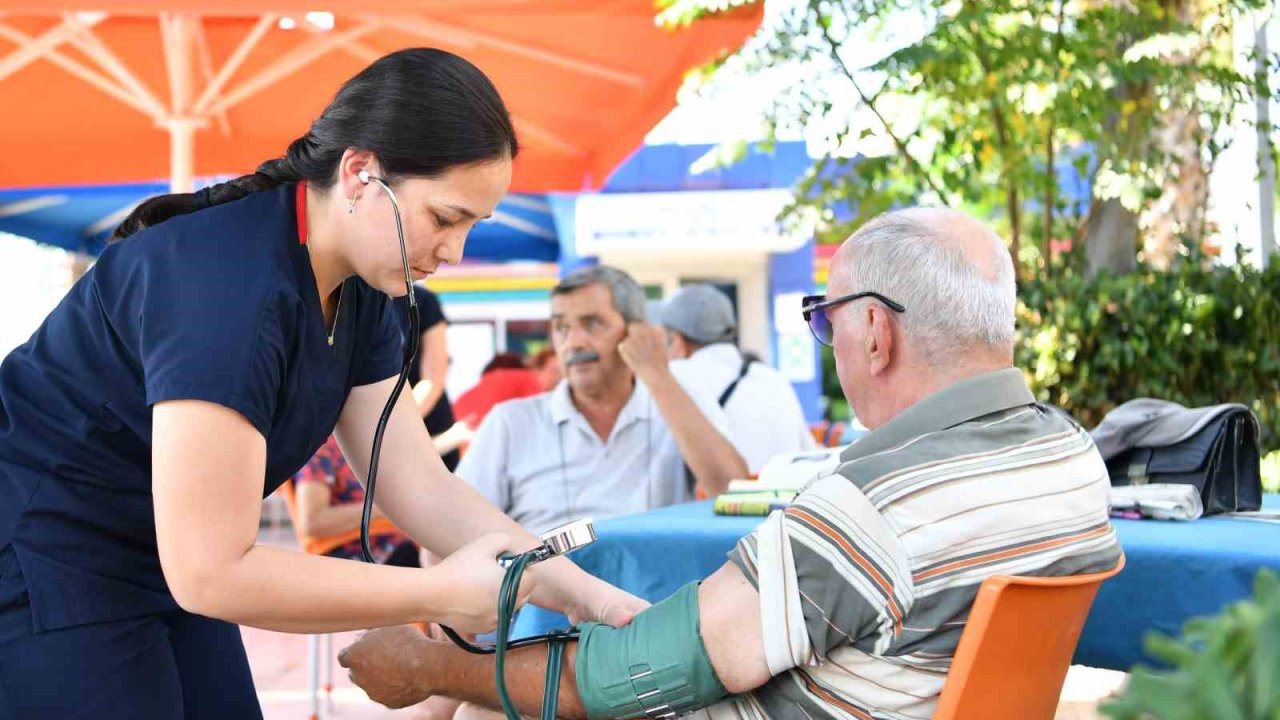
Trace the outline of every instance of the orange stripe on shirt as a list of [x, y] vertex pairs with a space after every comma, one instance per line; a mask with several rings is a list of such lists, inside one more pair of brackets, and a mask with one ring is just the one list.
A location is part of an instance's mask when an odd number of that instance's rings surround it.
[[814, 695], [828, 703], [844, 710], [861, 720], [873, 720], [872, 716], [863, 709], [851, 704], [818, 685], [807, 673], [801, 670], [797, 670], [805, 685], [807, 690]]
[[793, 506], [784, 511], [789, 515], [799, 518], [810, 524], [822, 534], [838, 546], [860, 567], [870, 576], [886, 597], [887, 604], [894, 619], [895, 635], [899, 632], [903, 618], [903, 610], [898, 605], [891, 581], [887, 578], [867, 560], [861, 552], [825, 521], [803, 509]]
[[1089, 531], [1051, 540], [974, 557], [949, 563], [918, 574], [913, 574], [913, 581], [920, 582], [956, 570], [965, 569], [1075, 543], [1103, 535], [1111, 531], [1110, 524]]

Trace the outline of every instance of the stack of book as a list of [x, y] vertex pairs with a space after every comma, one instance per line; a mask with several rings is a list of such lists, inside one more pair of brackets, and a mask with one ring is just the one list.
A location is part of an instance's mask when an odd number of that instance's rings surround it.
[[732, 480], [726, 492], [717, 497], [713, 505], [715, 514], [726, 515], [748, 515], [765, 516], [776, 510], [785, 509], [797, 495], [812, 482], [834, 472], [839, 463], [839, 454], [842, 448], [833, 448], [816, 451], [779, 455], [768, 462], [759, 474], [758, 480]]

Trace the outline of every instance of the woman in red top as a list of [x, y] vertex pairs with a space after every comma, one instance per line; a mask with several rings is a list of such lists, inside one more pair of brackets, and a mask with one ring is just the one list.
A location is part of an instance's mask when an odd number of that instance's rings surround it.
[[[355, 474], [344, 458], [335, 436], [330, 436], [309, 461], [292, 479], [297, 499], [297, 529], [303, 535], [318, 537], [336, 536], [360, 527], [364, 491]], [[382, 564], [406, 567], [421, 567], [419, 548], [409, 537], [399, 532], [379, 532], [370, 536], [370, 543], [375, 559]], [[355, 539], [327, 552], [327, 556], [348, 559], [361, 559], [360, 539]], [[372, 513], [374, 518], [386, 517], [376, 504]]]

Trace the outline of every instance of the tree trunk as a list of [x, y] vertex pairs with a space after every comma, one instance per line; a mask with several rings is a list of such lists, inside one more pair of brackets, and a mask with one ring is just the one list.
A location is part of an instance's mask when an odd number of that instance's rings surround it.
[[1009, 214], [1010, 228], [1010, 250], [1015, 263], [1015, 268], [1018, 267], [1021, 243], [1021, 219], [1019, 198], [1017, 188], [1010, 180], [1007, 189], [1007, 210]]
[[1112, 198], [1104, 201], [1094, 200], [1095, 206], [1090, 213], [1086, 230], [1085, 249], [1087, 272], [1091, 277], [1104, 269], [1114, 274], [1124, 274], [1136, 270], [1136, 252], [1138, 240], [1138, 217], [1123, 206], [1119, 199]]
[[1169, 174], [1165, 180], [1162, 195], [1151, 208], [1149, 225], [1144, 229], [1142, 243], [1144, 260], [1157, 269], [1168, 270], [1174, 263], [1184, 242], [1199, 245], [1204, 237], [1203, 209], [1207, 203], [1208, 186], [1207, 175], [1200, 153], [1200, 144], [1196, 136], [1199, 120], [1193, 109], [1176, 113], [1165, 117], [1157, 141], [1164, 152], [1168, 153], [1172, 160]]
[[[1172, 267], [1185, 243], [1200, 248], [1204, 241], [1206, 230], [1204, 219], [1208, 198], [1208, 172], [1202, 156], [1201, 121], [1196, 103], [1193, 99], [1190, 106], [1171, 110], [1160, 119], [1160, 127], [1151, 140], [1169, 159], [1160, 197], [1149, 208], [1140, 224], [1141, 242], [1144, 261], [1156, 269], [1167, 270]], [[1193, 22], [1202, 10], [1196, 0], [1165, 0], [1163, 4], [1167, 15], [1185, 23]], [[1211, 52], [1213, 48], [1203, 47], [1169, 58], [1169, 62], [1186, 68], [1186, 72], [1192, 73], [1196, 54], [1203, 52]]]

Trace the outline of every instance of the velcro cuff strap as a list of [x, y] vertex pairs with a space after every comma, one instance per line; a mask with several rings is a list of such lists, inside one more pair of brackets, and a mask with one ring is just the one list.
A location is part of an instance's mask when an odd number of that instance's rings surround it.
[[711, 665], [699, 632], [698, 585], [692, 582], [668, 598], [637, 615], [630, 625], [621, 629], [588, 622], [581, 626], [575, 670], [578, 690], [589, 718], [597, 720], [643, 716], [664, 720], [707, 706], [723, 698], [727, 693]]

